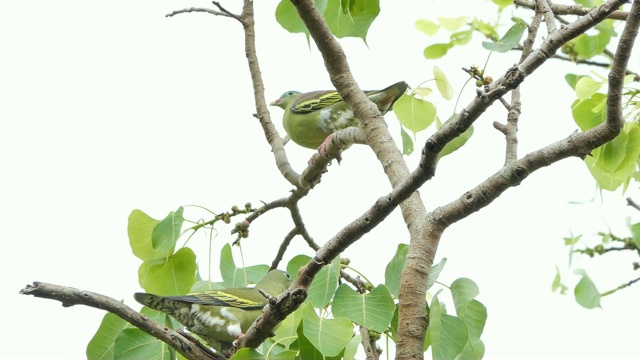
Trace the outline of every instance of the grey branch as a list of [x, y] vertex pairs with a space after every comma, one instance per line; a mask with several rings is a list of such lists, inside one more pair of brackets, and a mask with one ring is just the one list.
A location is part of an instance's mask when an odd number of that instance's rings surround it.
[[178, 332], [154, 322], [147, 317], [134, 310], [121, 302], [107, 296], [92, 292], [58, 285], [40, 282], [34, 282], [33, 285], [28, 285], [20, 291], [20, 294], [27, 295], [31, 295], [36, 297], [60, 301], [64, 307], [68, 307], [76, 305], [83, 305], [92, 307], [107, 311], [116, 315], [147, 333], [161, 340], [171, 346], [188, 359], [197, 360], [211, 360], [213, 357], [195, 343]]
[[[550, 4], [551, 9], [555, 15], [571, 15], [582, 16], [587, 14], [594, 9], [591, 8], [586, 8], [578, 4], [568, 5], [554, 4]], [[607, 18], [618, 20], [627, 20], [629, 13], [624, 11], [616, 10], [611, 13]], [[532, 0], [514, 0], [515, 5], [526, 7], [532, 9], [532, 10], [536, 8], [536, 2]]]

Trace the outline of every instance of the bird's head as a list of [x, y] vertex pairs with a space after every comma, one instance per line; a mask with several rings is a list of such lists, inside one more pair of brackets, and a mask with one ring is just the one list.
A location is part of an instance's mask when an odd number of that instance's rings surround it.
[[281, 97], [274, 101], [269, 104], [271, 106], [277, 106], [281, 108], [286, 110], [286, 109], [293, 101], [299, 97], [303, 93], [296, 91], [287, 91], [281, 95]]

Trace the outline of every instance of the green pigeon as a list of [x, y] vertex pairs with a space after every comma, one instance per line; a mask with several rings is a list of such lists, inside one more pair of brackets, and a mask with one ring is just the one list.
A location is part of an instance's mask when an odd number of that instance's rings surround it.
[[291, 284], [291, 278], [288, 273], [280, 270], [271, 270], [254, 287], [236, 288], [208, 291], [180, 296], [161, 296], [145, 293], [135, 293], [134, 298], [140, 303], [153, 309], [167, 313], [184, 325], [188, 330], [197, 335], [218, 351], [226, 355], [233, 349], [233, 343], [239, 336], [244, 334], [251, 325], [262, 313], [263, 307], [268, 303], [268, 299], [262, 294], [260, 290], [274, 297], [285, 291]]
[[[352, 126], [359, 126], [360, 122], [354, 116], [350, 108], [342, 99], [338, 92], [334, 91], [318, 91], [303, 93], [296, 91], [287, 91], [278, 99], [272, 102], [270, 106], [278, 106], [284, 110], [283, 122], [285, 130], [291, 139], [300, 146], [313, 149], [318, 148], [323, 154], [325, 145], [334, 132]], [[402, 81], [381, 90], [365, 91], [369, 99], [376, 104], [383, 115], [392, 108], [393, 103], [406, 91], [408, 84]]]

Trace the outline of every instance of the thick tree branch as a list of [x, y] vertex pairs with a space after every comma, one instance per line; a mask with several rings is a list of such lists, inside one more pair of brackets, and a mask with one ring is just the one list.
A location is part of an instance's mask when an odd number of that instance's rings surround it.
[[88, 291], [62, 286], [40, 282], [34, 282], [33, 285], [28, 285], [20, 291], [20, 294], [55, 300], [60, 301], [64, 307], [68, 307], [76, 305], [84, 305], [108, 311], [116, 315], [145, 332], [161, 340], [171, 346], [188, 359], [197, 360], [208, 360], [215, 359], [208, 352], [200, 348], [196, 343], [179, 333], [167, 327], [158, 324], [119, 301], [107, 296]]
[[[350, 71], [344, 52], [330, 31], [312, 0], [293, 1], [301, 18], [304, 22], [322, 55], [332, 83], [345, 101], [353, 111], [355, 117], [361, 120], [364, 137], [367, 143], [371, 147], [382, 166], [391, 184], [394, 188], [409, 176], [409, 170], [400, 152], [394, 142], [389, 132], [382, 116], [377, 108], [358, 87]], [[428, 274], [429, 270], [434, 258], [437, 244], [425, 243], [427, 237], [425, 232], [424, 221], [426, 209], [418, 193], [414, 192], [417, 187], [405, 197], [400, 205], [403, 217], [409, 231], [411, 247], [408, 254], [408, 258], [419, 258], [425, 261], [407, 262], [402, 277], [402, 285], [407, 293], [413, 293], [424, 305], [424, 295], [412, 290], [420, 285], [413, 284], [415, 280], [414, 273]], [[420, 326], [423, 338], [426, 325], [426, 313], [423, 305], [420, 311], [412, 316], [421, 320]], [[323, 260], [323, 255], [319, 252], [316, 257]], [[329, 144], [338, 140], [333, 138]], [[401, 301], [404, 294], [400, 294]]]

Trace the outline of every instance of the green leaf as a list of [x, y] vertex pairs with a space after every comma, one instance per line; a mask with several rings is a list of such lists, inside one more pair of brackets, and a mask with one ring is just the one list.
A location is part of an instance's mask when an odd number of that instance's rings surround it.
[[400, 285], [400, 278], [404, 265], [407, 253], [409, 249], [409, 245], [400, 243], [402, 244], [398, 244], [396, 252], [391, 260], [387, 265], [385, 271], [385, 283], [390, 293], [397, 297], [399, 293]]
[[223, 286], [219, 283], [214, 282], [210, 281], [206, 281], [200, 280], [202, 281], [196, 281], [189, 291], [189, 293], [204, 292], [204, 291], [219, 290], [224, 289], [224, 286]]
[[[241, 348], [232, 356], [230, 360], [262, 360], [266, 359], [266, 357], [256, 350], [251, 348]], [[295, 359], [295, 356], [294, 357], [290, 359]]]
[[553, 281], [552, 286], [552, 292], [554, 292], [559, 289], [560, 289], [560, 294], [562, 295], [566, 294], [566, 290], [568, 289], [561, 281], [561, 276], [559, 268], [556, 265], [556, 274]]
[[505, 53], [509, 51], [518, 45], [527, 27], [526, 23], [519, 21], [517, 21], [498, 42], [491, 42], [483, 41], [482, 45], [485, 49], [501, 53]]
[[453, 89], [448, 79], [443, 71], [438, 67], [434, 65], [433, 70], [434, 76], [438, 90], [444, 99], [449, 100], [453, 97]]
[[636, 247], [636, 248], [640, 249], [640, 222], [628, 226], [631, 232], [634, 243]]
[[157, 359], [169, 359], [175, 357], [175, 351], [163, 342], [159, 341], [154, 337], [136, 328], [130, 328], [122, 331], [116, 340], [114, 348], [114, 355], [118, 360]]
[[379, 0], [350, 0], [350, 9], [344, 9], [340, 0], [329, 0], [327, 7], [323, 14], [324, 18], [332, 33], [338, 38], [349, 37], [356, 37], [361, 38], [366, 42], [366, 36], [370, 26], [380, 12]]
[[303, 317], [304, 308], [311, 305], [303, 305], [284, 319], [277, 328], [275, 334], [271, 339], [276, 342], [285, 346], [291, 345], [297, 338], [298, 329], [301, 321]]
[[432, 36], [436, 34], [440, 27], [441, 26], [431, 21], [423, 19], [418, 19], [415, 23], [416, 28], [423, 33], [429, 36]]
[[343, 356], [343, 360], [354, 360], [357, 358], [355, 358], [358, 348], [359, 347], [362, 340], [362, 338], [360, 334], [358, 334], [351, 339], [345, 348], [344, 354]]
[[179, 250], [173, 255], [165, 259], [158, 260], [146, 261], [141, 265], [138, 271], [138, 278], [140, 286], [147, 292], [157, 294], [170, 296], [177, 295], [182, 295], [188, 292], [195, 282], [196, 264], [196, 256], [190, 248], [185, 247]]
[[485, 349], [484, 343], [479, 339], [470, 339], [465, 346], [464, 350], [455, 358], [458, 360], [478, 360], [482, 359], [484, 355]]
[[221, 275], [223, 280], [222, 284], [224, 288], [233, 288], [244, 287], [250, 284], [254, 284], [261, 280], [268, 271], [270, 266], [264, 265], [256, 265], [243, 268], [237, 268], [233, 259], [231, 248], [230, 244], [225, 244], [221, 250], [220, 267]]
[[474, 132], [473, 126], [470, 126], [467, 130], [446, 144], [442, 151], [438, 154], [438, 158], [441, 158], [450, 154], [456, 151], [466, 144], [466, 143], [472, 136]]
[[338, 281], [340, 272], [340, 260], [337, 256], [330, 265], [323, 267], [314, 278], [313, 282], [308, 291], [307, 299], [312, 302], [315, 307], [320, 308], [325, 308], [333, 296], [338, 285]]
[[451, 285], [450, 289], [451, 293], [458, 317], [464, 319], [466, 309], [469, 302], [473, 299], [479, 294], [479, 290], [476, 284], [471, 279], [465, 278], [459, 278], [454, 281]]
[[577, 96], [579, 100], [585, 100], [592, 97], [602, 86], [604, 84], [601, 82], [597, 82], [589, 77], [585, 76], [579, 79], [575, 85], [575, 91]]
[[628, 85], [632, 83], [634, 80], [636, 75], [632, 74], [629, 74], [624, 77], [624, 85]]
[[429, 277], [427, 283], [427, 289], [430, 289], [437, 280], [447, 261], [447, 258], [443, 258], [440, 262], [436, 264], [431, 266], [430, 271]]
[[586, 77], [584, 75], [568, 74], [566, 74], [564, 78], [565, 78], [565, 80], [571, 88], [575, 90], [576, 85], [579, 80], [584, 77]]
[[[309, 34], [305, 24], [300, 18], [296, 9], [290, 0], [282, 0], [276, 8], [276, 12], [275, 16], [278, 23], [286, 30], [292, 33], [304, 33], [309, 41]], [[325, 11], [327, 4], [327, 0], [315, 0], [316, 5], [321, 13]]]
[[425, 48], [423, 53], [425, 58], [428, 59], [437, 59], [442, 57], [447, 53], [450, 48], [454, 46], [453, 44], [447, 43], [445, 44], [433, 44]]
[[468, 332], [465, 323], [460, 319], [454, 316], [444, 314], [441, 316], [440, 325], [440, 340], [437, 344], [433, 344], [434, 354], [434, 359], [439, 359], [446, 360], [456, 358], [464, 349], [466, 344], [469, 340]]
[[152, 236], [152, 245], [154, 249], [167, 253], [173, 253], [177, 241], [180, 235], [182, 224], [184, 220], [183, 213], [183, 207], [179, 207], [178, 211], [171, 212], [153, 229]]
[[495, 42], [499, 40], [498, 34], [494, 26], [490, 24], [478, 19], [474, 19], [471, 24], [472, 28], [473, 28], [481, 33], [487, 38]]
[[577, 235], [579, 236], [567, 237], [563, 238], [565, 247], [566, 246], [572, 246], [579, 242], [582, 236], [583, 235]]
[[467, 303], [463, 318], [461, 317], [467, 326], [469, 334], [470, 340], [479, 339], [481, 335], [486, 324], [487, 316], [487, 309], [482, 303], [475, 299], [473, 299]]
[[[439, 154], [438, 157], [441, 158], [450, 154], [456, 151], [462, 147], [470, 139], [474, 132], [473, 126], [470, 126], [468, 129], [445, 145], [445, 146]], [[445, 124], [450, 122], [454, 120], [457, 116], [454, 112], [445, 122]]]
[[140, 210], [136, 209], [130, 213], [128, 220], [128, 235], [131, 248], [134, 255], [143, 261], [153, 260], [166, 257], [171, 254], [167, 251], [160, 251], [153, 248], [151, 239], [152, 237], [153, 230], [160, 221], [153, 219]]
[[371, 330], [382, 333], [387, 329], [392, 318], [395, 305], [390, 293], [386, 286], [382, 285], [378, 285], [374, 290], [367, 294], [360, 294], [345, 284], [341, 284], [335, 294], [332, 306], [332, 312], [335, 317], [344, 317]]
[[616, 35], [616, 34], [613, 28], [613, 23], [609, 20], [605, 20], [594, 27], [599, 32], [595, 35], [582, 34], [576, 38], [573, 49], [581, 59], [587, 59], [603, 53], [610, 41], [612, 37]]
[[415, 134], [425, 129], [435, 120], [436, 110], [433, 104], [427, 101], [404, 94], [396, 101], [393, 107], [394, 112], [401, 124]]
[[586, 131], [602, 123], [606, 120], [606, 108], [601, 105], [606, 103], [606, 95], [599, 93], [597, 93], [588, 99], [582, 101], [576, 100], [572, 105], [572, 114], [575, 121], [582, 131]]
[[112, 313], [106, 313], [98, 329], [95, 334], [87, 345], [86, 354], [88, 360], [114, 360], [114, 347], [115, 341], [120, 333], [122, 331], [126, 328], [128, 323], [123, 319]]
[[593, 0], [575, 0], [575, 3], [581, 5], [585, 7], [590, 8], [594, 6], [595, 6]]
[[299, 271], [301, 267], [305, 266], [311, 259], [312, 258], [306, 255], [297, 255], [291, 259], [287, 265], [286, 270], [290, 275], [293, 281], [297, 280], [298, 271]]
[[431, 94], [433, 91], [431, 88], [427, 87], [417, 87], [419, 88], [412, 89], [415, 93], [416, 94], [423, 98]]
[[432, 301], [429, 325], [427, 329], [431, 343], [433, 359], [440, 360], [451, 359], [455, 359], [458, 354], [462, 353], [469, 339], [468, 331], [465, 322], [454, 316], [448, 315], [444, 313], [441, 305], [438, 300], [436, 295]]
[[613, 191], [623, 184], [628, 184], [634, 174], [636, 167], [636, 162], [640, 154], [640, 125], [635, 122], [626, 123], [620, 134], [610, 142], [594, 150], [591, 157], [586, 157], [585, 162], [589, 170], [602, 189]]
[[574, 289], [574, 293], [577, 303], [584, 307], [588, 309], [592, 309], [600, 306], [600, 300], [601, 296], [592, 280], [588, 276], [584, 270], [580, 269], [576, 269], [574, 273], [583, 277], [581, 279]]
[[505, 8], [511, 5], [513, 5], [514, 2], [511, 0], [492, 0], [493, 3], [497, 5], [498, 5], [500, 11], [501, 11]]
[[403, 155], [410, 155], [414, 150], [414, 146], [413, 141], [409, 134], [403, 129], [405, 128], [401, 126], [401, 135], [403, 146]]
[[327, 319], [318, 317], [312, 306], [306, 306], [303, 315], [303, 333], [305, 338], [324, 356], [335, 356], [342, 352], [351, 339], [353, 334], [353, 325], [348, 319], [344, 318]]
[[463, 17], [454, 18], [442, 17], [438, 18], [439, 21], [443, 28], [447, 30], [452, 32], [467, 24], [469, 18], [465, 16], [461, 16]]
[[458, 45], [459, 46], [467, 44], [472, 39], [473, 29], [467, 29], [469, 30], [465, 30], [453, 33], [450, 36], [450, 43], [454, 45]]
[[[387, 265], [385, 271], [385, 284], [391, 294], [397, 297], [399, 293], [400, 283], [400, 277], [405, 263], [406, 255], [410, 246], [406, 244], [399, 244], [393, 258]], [[431, 266], [430, 273], [427, 283], [427, 289], [430, 289], [436, 281], [440, 274], [446, 263], [447, 259], [443, 258], [439, 263]]]
[[298, 337], [299, 357], [300, 359], [319, 360], [326, 360], [322, 353], [309, 341], [304, 334], [304, 323], [301, 323], [298, 329]]

